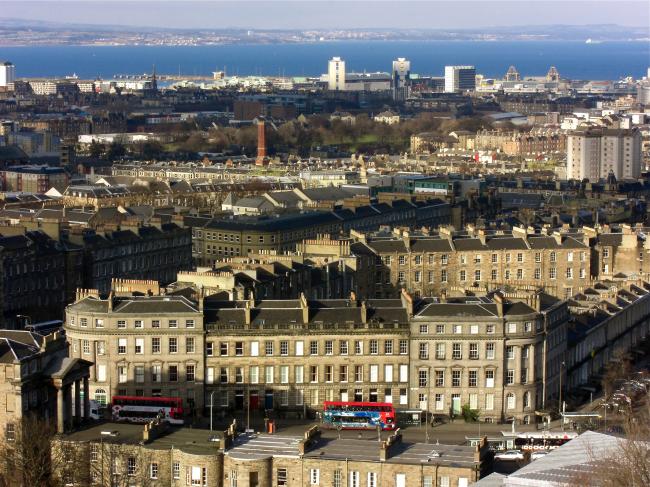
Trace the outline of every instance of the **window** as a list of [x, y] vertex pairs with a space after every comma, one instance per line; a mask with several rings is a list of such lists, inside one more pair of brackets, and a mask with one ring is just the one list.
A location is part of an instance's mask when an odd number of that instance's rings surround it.
[[118, 341], [118, 354], [126, 354], [127, 350], [127, 339], [125, 338], [119, 338]]
[[363, 366], [359, 365], [355, 365], [355, 382], [362, 382], [363, 380]]
[[508, 331], [508, 333], [517, 333], [517, 323], [511, 322], [509, 322], [507, 327]]
[[274, 345], [273, 341], [265, 341], [265, 355], [270, 356], [272, 356], [274, 352]]
[[135, 378], [135, 382], [138, 383], [144, 383], [145, 379], [145, 369], [143, 365], [136, 365], [134, 368]]
[[178, 327], [177, 320], [173, 319], [172, 321], [171, 318], [168, 322], [169, 329], [170, 328], [176, 328]]
[[117, 328], [126, 328], [126, 320], [117, 320]]
[[359, 484], [359, 478], [360, 476], [358, 471], [353, 471], [349, 472], [349, 487], [360, 487]]
[[319, 485], [320, 483], [320, 473], [319, 469], [310, 469], [310, 484], [313, 485]]
[[80, 326], [83, 327], [87, 327], [87, 318], [80, 318]]
[[404, 364], [400, 364], [399, 369], [399, 381], [402, 382], [408, 382], [408, 365]]
[[179, 479], [180, 477], [180, 463], [178, 462], [174, 462], [172, 465], [172, 475], [174, 479]]
[[82, 340], [82, 352], [87, 355], [90, 354], [90, 344], [89, 340]]
[[452, 370], [452, 387], [460, 387], [461, 385], [461, 370]]
[[268, 385], [269, 384], [273, 383], [274, 379], [274, 367], [272, 366], [265, 366], [265, 381]]
[[406, 261], [406, 257], [404, 255], [400, 255], [398, 258], [399, 265], [405, 265]]
[[418, 354], [419, 359], [425, 360], [428, 359], [428, 343], [426, 342], [420, 342], [419, 345], [419, 356]]
[[387, 382], [393, 382], [393, 365], [388, 364], [384, 364], [384, 381]]
[[374, 339], [371, 339], [369, 343], [369, 350], [370, 354], [378, 354], [378, 340]]
[[436, 410], [440, 410], [444, 409], [444, 395], [437, 392], [434, 396], [435, 408]]
[[152, 320], [152, 328], [160, 328], [160, 320]]
[[348, 366], [346, 365], [341, 365], [339, 368], [339, 381], [342, 382], [347, 382], [348, 380]]
[[459, 273], [459, 280], [462, 282], [466, 281], [466, 272], [465, 270], [461, 270]]
[[426, 369], [420, 369], [418, 372], [419, 387], [427, 387], [428, 383], [428, 370]]
[[435, 373], [435, 386], [438, 387], [444, 387], [444, 383], [445, 371], [443, 370], [436, 370]]
[[453, 333], [456, 334], [462, 334], [462, 325], [453, 325]]
[[177, 338], [175, 337], [170, 337], [169, 340], [168, 345], [168, 349], [169, 353], [177, 353], [178, 351], [178, 347]]
[[447, 271], [448, 270], [444, 269], [442, 270], [441, 271], [441, 282], [446, 283], [447, 281], [447, 275], [448, 277]]
[[310, 355], [318, 355], [318, 342], [316, 341], [310, 341]]
[[469, 346], [469, 358], [474, 360], [479, 358], [478, 343], [470, 343]]
[[522, 368], [521, 371], [521, 382], [522, 384], [526, 384], [528, 381], [528, 369], [526, 368]]
[[195, 378], [195, 366], [193, 365], [186, 365], [186, 381], [189, 382], [194, 382]]
[[518, 280], [522, 280], [524, 275], [523, 271], [524, 270], [520, 268], [518, 269], [517, 270], [516, 279]]
[[244, 349], [243, 342], [235, 342], [235, 355], [238, 356], [243, 356], [244, 352], [243, 351]]
[[534, 279], [537, 280], [541, 279], [541, 269], [539, 268], [535, 268], [534, 271]]
[[280, 366], [280, 382], [284, 384], [288, 383], [289, 381], [289, 367], [285, 365], [281, 365], [283, 366]]
[[158, 479], [158, 463], [152, 462], [150, 465], [150, 478], [153, 479]]
[[287, 469], [285, 468], [278, 468], [277, 471], [276, 478], [277, 476], [277, 481], [276, 486], [279, 487], [286, 487], [288, 484], [288, 480]]
[[506, 399], [506, 409], [510, 410], [515, 409], [516, 405], [515, 394], [511, 392], [507, 394]]
[[571, 268], [567, 268], [566, 271], [566, 278], [568, 279], [572, 279], [573, 277], [573, 269]]
[[437, 343], [436, 344], [436, 359], [439, 360], [444, 360], [446, 355], [446, 344], [441, 342]]
[[347, 355], [348, 353], [348, 341], [346, 340], [341, 340], [339, 343], [339, 353], [342, 355]]
[[296, 365], [294, 371], [294, 377], [295, 383], [303, 383], [304, 379], [304, 367], [301, 365]]
[[506, 349], [506, 358], [509, 359], [514, 359], [515, 357], [514, 350], [514, 346], [507, 346]]
[[195, 326], [195, 320], [191, 319], [187, 319], [185, 322], [186, 328], [194, 328]]
[[333, 355], [333, 341], [331, 340], [326, 340], [325, 343], [325, 354], [328, 355]]
[[509, 369], [507, 370], [506, 381], [506, 385], [510, 385], [514, 384], [514, 381], [515, 373], [514, 369]]
[[494, 394], [490, 393], [486, 394], [485, 395], [485, 409], [488, 410], [493, 410], [494, 408]]
[[489, 369], [485, 371], [485, 377], [486, 381], [485, 383], [485, 387], [492, 388], [494, 387], [495, 383], [495, 370], [491, 369]]
[[478, 334], [479, 332], [479, 325], [470, 325], [470, 334]]
[[16, 436], [15, 431], [15, 424], [11, 423], [7, 423], [5, 427], [5, 437], [7, 441], [15, 441]]
[[318, 381], [318, 366], [310, 366], [310, 382], [315, 383], [319, 382]]
[[159, 364], [155, 364], [151, 366], [151, 372], [152, 382], [161, 382], [162, 380], [162, 366]]
[[226, 342], [220, 342], [219, 346], [220, 348], [220, 355], [223, 356], [227, 356], [228, 354], [228, 343]]
[[135, 457], [128, 457], [127, 460], [127, 475], [130, 476], [134, 476], [136, 472], [136, 461]]
[[463, 359], [462, 358], [462, 344], [457, 342], [452, 344], [452, 359], [457, 360]]
[[477, 387], [478, 385], [478, 371], [476, 370], [469, 370], [468, 375], [468, 383], [469, 387]]
[[134, 323], [134, 328], [143, 328], [144, 326], [143, 320], [135, 320]]
[[280, 355], [283, 356], [288, 356], [289, 354], [289, 342], [287, 341], [281, 341], [280, 344]]
[[377, 473], [375, 472], [369, 472], [368, 474], [367, 483], [367, 487], [377, 487]]
[[445, 325], [443, 324], [439, 324], [437, 325], [436, 326], [436, 334], [444, 334], [445, 332]]
[[386, 340], [384, 343], [384, 354], [389, 355], [393, 354], [393, 341], [391, 340]]
[[408, 354], [408, 340], [404, 339], [400, 339], [399, 344], [399, 352], [401, 355]]
[[161, 341], [160, 337], [152, 337], [151, 341], [151, 345], [152, 353], [160, 353], [161, 351]]
[[475, 270], [475, 274], [474, 279], [476, 281], [481, 281], [481, 271], [479, 270]]
[[338, 469], [336, 469], [333, 474], [333, 487], [342, 487], [342, 470]]
[[95, 327], [98, 328], [102, 328], [104, 327], [103, 323], [103, 319], [99, 319], [99, 318], [95, 320]]
[[144, 338], [136, 338], [135, 341], [135, 353], [138, 354], [143, 354], [144, 352]]
[[168, 374], [169, 380], [170, 382], [174, 382], [178, 381], [178, 366], [174, 365], [169, 365], [168, 370]]
[[490, 359], [490, 360], [495, 358], [495, 343], [493, 342], [487, 342], [486, 345], [486, 359]]
[[555, 251], [552, 251], [550, 254], [550, 262], [554, 262], [553, 263], [557, 261], [557, 256]]
[[414, 272], [414, 282], [418, 283], [421, 282], [421, 270], [420, 272], [419, 270]]

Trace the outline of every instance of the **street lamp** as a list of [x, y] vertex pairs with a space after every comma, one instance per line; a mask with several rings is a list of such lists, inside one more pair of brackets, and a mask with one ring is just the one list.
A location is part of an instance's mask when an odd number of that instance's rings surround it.
[[[565, 362], [563, 360], [560, 365], [559, 386], [559, 398], [558, 411], [561, 416], [562, 413], [562, 380], [563, 370], [565, 366]], [[564, 423], [562, 419], [562, 421], [562, 426]]]
[[209, 407], [210, 411], [210, 431], [214, 430], [213, 429], [213, 405], [214, 403], [213, 398], [215, 392], [217, 392], [213, 390], [210, 394], [210, 403]]

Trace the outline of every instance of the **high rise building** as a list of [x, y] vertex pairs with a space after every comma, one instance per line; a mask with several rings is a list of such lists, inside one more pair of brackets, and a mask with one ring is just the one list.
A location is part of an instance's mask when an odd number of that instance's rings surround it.
[[410, 62], [404, 58], [399, 58], [393, 61], [392, 66], [392, 87], [394, 100], [401, 101], [405, 100], [408, 96], [408, 92], [410, 83]]
[[6, 87], [9, 85], [14, 83], [15, 79], [15, 67], [12, 62], [6, 61], [0, 61], [0, 87]]
[[598, 129], [588, 129], [573, 132], [569, 135], [567, 145], [567, 179], [587, 179], [593, 182], [607, 178], [612, 174], [616, 179], [636, 179], [640, 177], [642, 160], [641, 155], [641, 136], [638, 130]]
[[345, 65], [345, 61], [338, 57], [333, 57], [328, 64], [328, 89], [335, 91], [341, 91], [345, 90], [346, 76]]
[[476, 71], [474, 66], [445, 66], [445, 91], [450, 93], [460, 91], [474, 90], [476, 85]]

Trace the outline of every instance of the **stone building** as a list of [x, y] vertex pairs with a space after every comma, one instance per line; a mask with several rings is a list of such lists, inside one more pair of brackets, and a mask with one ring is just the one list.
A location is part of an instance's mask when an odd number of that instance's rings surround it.
[[396, 295], [400, 289], [406, 289], [415, 296], [437, 296], [449, 289], [474, 289], [481, 290], [502, 288], [523, 289], [543, 288], [550, 294], [564, 298], [582, 290], [591, 283], [591, 254], [588, 237], [582, 233], [554, 232], [550, 234], [538, 233], [531, 229], [515, 227], [510, 234], [477, 230], [470, 226], [467, 232], [455, 232], [452, 228], [440, 227], [437, 235], [396, 229], [391, 233], [378, 233], [366, 235], [360, 239], [376, 253], [379, 266], [376, 272], [376, 297], [391, 297]]
[[205, 346], [202, 307], [182, 296], [160, 296], [157, 282], [113, 279], [111, 293], [105, 298], [101, 298], [97, 290], [79, 290], [76, 302], [67, 307], [65, 327], [71, 357], [86, 359], [94, 363], [90, 371], [90, 396], [100, 404], [110, 403], [115, 395], [181, 397], [189, 410], [203, 407], [204, 360]]
[[380, 442], [365, 439], [321, 439], [318, 427], [309, 428], [302, 436], [278, 435], [236, 435], [234, 424], [224, 431], [185, 429], [165, 430], [164, 425], [149, 424], [145, 426], [115, 424], [114, 435], [104, 436], [99, 426], [61, 437], [57, 440], [55, 451], [65, 458], [76, 461], [60, 461], [54, 475], [70, 486], [79, 487], [91, 484], [106, 487], [116, 485], [220, 487], [384, 487], [431, 486], [466, 487], [477, 480], [489, 466], [489, 453], [486, 438], [477, 447], [439, 444], [403, 443], [400, 434], [393, 434]]
[[567, 304], [542, 294], [505, 298], [498, 292], [491, 296], [435, 299], [421, 301], [411, 321], [411, 394], [410, 405], [442, 416], [460, 416], [464, 406], [477, 411], [482, 422], [520, 421], [527, 424], [535, 422], [535, 411], [545, 407], [547, 398], [558, 391], [553, 385], [559, 371], [559, 363], [566, 347], [566, 325], [569, 315]]
[[401, 299], [360, 301], [353, 293], [349, 299], [308, 301], [304, 296], [295, 300], [232, 301], [228, 302], [205, 300], [206, 352], [205, 394], [216, 393], [215, 403], [220, 408], [241, 410], [250, 405], [250, 409], [282, 409], [304, 414], [309, 409], [321, 409], [324, 400], [388, 402], [404, 406], [408, 405], [409, 371], [409, 310], [413, 307], [410, 297], [404, 293]]
[[81, 390], [88, 391], [88, 382], [90, 362], [79, 358], [68, 358], [68, 347], [64, 336], [58, 333], [44, 336], [26, 331], [0, 330], [0, 428], [6, 442], [14, 441], [20, 434], [21, 421], [32, 414], [46, 423], [53, 424], [60, 433], [80, 423], [82, 410], [88, 418], [88, 393], [84, 394], [84, 404], [81, 406]]

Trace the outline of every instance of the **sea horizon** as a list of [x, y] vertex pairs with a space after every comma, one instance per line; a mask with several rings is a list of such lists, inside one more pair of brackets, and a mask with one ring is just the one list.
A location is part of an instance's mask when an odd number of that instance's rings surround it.
[[22, 46], [0, 47], [0, 58], [15, 63], [17, 78], [47, 78], [68, 76], [74, 74], [85, 79], [109, 79], [116, 75], [134, 75], [150, 73], [155, 65], [157, 73], [193, 76], [209, 76], [212, 71], [225, 70], [228, 75], [251, 76], [318, 76], [327, 71], [327, 61], [335, 55], [345, 59], [347, 72], [390, 72], [392, 59], [406, 56], [411, 62], [412, 72], [425, 76], [443, 76], [445, 64], [470, 64], [476, 66], [477, 72], [488, 77], [502, 77], [510, 65], [514, 65], [523, 77], [544, 75], [550, 66], [556, 66], [562, 76], [572, 79], [617, 80], [627, 76], [644, 77], [650, 64], [650, 43], [637, 41], [614, 41], [587, 43], [582, 41], [530, 40], [525, 41], [437, 40], [416, 41], [384, 40], [365, 41], [353, 40], [263, 44], [229, 44], [190, 46], [101, 45], [69, 46]]

